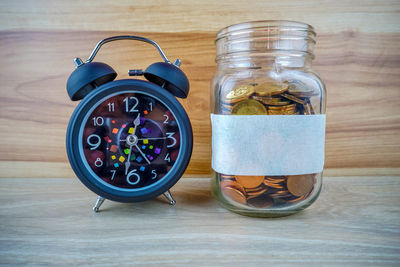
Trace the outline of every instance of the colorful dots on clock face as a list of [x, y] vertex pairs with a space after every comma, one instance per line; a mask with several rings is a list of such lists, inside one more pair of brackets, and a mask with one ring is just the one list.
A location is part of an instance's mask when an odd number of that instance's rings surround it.
[[[127, 189], [134, 189], [148, 186], [160, 180], [170, 171], [179, 155], [180, 145], [180, 129], [174, 115], [166, 105], [154, 98], [144, 94], [134, 93], [121, 93], [110, 97], [97, 104], [89, 114], [83, 129], [82, 141], [83, 153], [89, 165], [98, 177], [109, 185]], [[95, 163], [98, 151], [105, 156]], [[133, 183], [138, 178], [139, 182]], [[174, 158], [169, 155], [176, 155]]]

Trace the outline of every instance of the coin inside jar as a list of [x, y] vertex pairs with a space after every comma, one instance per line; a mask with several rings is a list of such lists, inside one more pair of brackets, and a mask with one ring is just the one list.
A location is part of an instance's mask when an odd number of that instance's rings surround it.
[[293, 101], [303, 105], [306, 104], [306, 101], [296, 97], [295, 96], [290, 94], [285, 93], [280, 95], [285, 98]]
[[256, 93], [260, 96], [266, 96], [277, 95], [283, 93], [288, 90], [288, 84], [284, 83], [280, 84], [273, 82], [265, 82], [260, 84], [259, 84], [254, 88]]
[[262, 186], [256, 187], [258, 188], [248, 189], [246, 190], [246, 194], [248, 199], [256, 197], [266, 192], [268, 189], [267, 187], [260, 185]]
[[272, 206], [273, 205], [273, 201], [267, 194], [263, 194], [261, 195], [247, 200], [248, 205], [252, 206], [256, 208], [268, 208]]
[[290, 84], [288, 89], [288, 93], [295, 96], [296, 97], [310, 97], [318, 94], [312, 90], [314, 89], [309, 88], [304, 84], [301, 82], [297, 82], [297, 81], [295, 82]]
[[252, 98], [266, 105], [281, 106], [289, 105], [290, 103], [291, 102], [287, 101], [286, 100], [279, 97], [265, 96], [263, 96], [253, 95]]
[[287, 183], [287, 187], [289, 192], [293, 195], [297, 196], [301, 196], [307, 194], [312, 191], [314, 184], [314, 175], [291, 175], [293, 176], [288, 176]]
[[223, 186], [222, 191], [226, 196], [232, 200], [241, 204], [246, 204], [247, 201], [245, 195], [241, 192], [235, 188], [231, 187], [224, 187]]
[[244, 100], [254, 93], [254, 86], [250, 85], [245, 85], [237, 87], [236, 87], [225, 96], [225, 98], [226, 102], [231, 103], [236, 103], [242, 100]]
[[227, 187], [231, 187], [236, 189], [240, 191], [241, 193], [245, 195], [245, 188], [240, 184], [234, 180], [225, 179], [227, 180], [222, 180], [220, 183], [221, 187], [223, 188]]
[[235, 115], [263, 115], [267, 114], [267, 111], [264, 105], [257, 101], [253, 99], [249, 99], [241, 101], [240, 102], [234, 105], [231, 112]]
[[245, 188], [255, 188], [262, 184], [264, 181], [264, 176], [247, 176], [237, 175], [235, 180]]

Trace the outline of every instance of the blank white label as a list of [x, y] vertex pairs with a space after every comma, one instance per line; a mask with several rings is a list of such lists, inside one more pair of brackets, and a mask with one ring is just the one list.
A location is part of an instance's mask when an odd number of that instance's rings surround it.
[[325, 127], [326, 115], [229, 115], [211, 114], [212, 130], [212, 167], [216, 172], [231, 175], [295, 175], [317, 173], [323, 171], [324, 161]]

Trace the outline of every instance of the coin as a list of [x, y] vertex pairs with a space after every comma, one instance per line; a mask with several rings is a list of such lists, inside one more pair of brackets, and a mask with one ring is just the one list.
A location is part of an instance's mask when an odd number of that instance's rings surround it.
[[254, 86], [250, 85], [245, 85], [237, 87], [236, 87], [225, 96], [225, 98], [226, 102], [231, 103], [236, 103], [242, 100], [244, 100], [254, 93]]
[[294, 110], [296, 108], [296, 104], [289, 104], [291, 105], [278, 106], [274, 106], [268, 107], [268, 109], [275, 110]]
[[310, 102], [309, 98], [305, 101], [307, 101], [307, 105], [310, 113], [308, 114], [313, 114], [311, 115], [315, 114], [314, 110]]
[[285, 176], [266, 176], [265, 179], [267, 181], [274, 182], [278, 183], [286, 181], [287, 177]]
[[278, 190], [274, 192], [272, 192], [268, 195], [273, 198], [285, 198], [289, 196], [290, 196], [290, 192], [287, 190]]
[[291, 105], [281, 106], [268, 106], [268, 115], [292, 115], [296, 114], [297, 110], [296, 109], [296, 104], [289, 104]]
[[221, 111], [225, 113], [230, 113], [232, 109], [232, 106], [228, 105], [222, 104], [220, 110]]
[[246, 189], [246, 194], [248, 199], [256, 197], [266, 192], [269, 189], [266, 187], [261, 185], [256, 188], [252, 189]]
[[268, 110], [268, 115], [295, 115], [299, 113], [294, 110], [283, 110], [279, 111], [278, 109], [278, 111], [274, 110]]
[[282, 189], [286, 188], [281, 184], [278, 184], [270, 183], [266, 181], [264, 181], [264, 185], [265, 185], [270, 188], [278, 189]]
[[239, 115], [263, 115], [267, 114], [267, 111], [263, 104], [253, 99], [249, 99], [241, 101], [233, 106], [232, 110], [232, 114]]
[[281, 96], [287, 99], [291, 100], [300, 104], [305, 105], [306, 103], [306, 101], [296, 97], [293, 95], [286, 93], [282, 94], [281, 95]]
[[290, 104], [290, 101], [287, 101], [279, 97], [263, 96], [253, 95], [252, 98], [266, 105], [282, 106]]
[[230, 180], [226, 179], [228, 180], [222, 180], [220, 183], [221, 187], [223, 188], [230, 187], [236, 189], [242, 193], [243, 195], [247, 194], [245, 192], [245, 188], [240, 184], [234, 180]]
[[264, 176], [247, 176], [237, 175], [236, 177], [236, 181], [245, 188], [255, 188], [262, 184], [264, 181]]
[[231, 180], [235, 179], [235, 176], [231, 175], [220, 174], [221, 181], [222, 180]]
[[313, 89], [308, 87], [303, 83], [299, 81], [291, 81], [288, 89], [288, 93], [297, 97], [310, 97], [317, 94]]
[[255, 92], [260, 96], [266, 96], [277, 95], [282, 93], [288, 90], [288, 84], [284, 83], [280, 84], [273, 82], [264, 82], [255, 86]]
[[307, 198], [307, 195], [303, 195], [303, 196], [292, 198], [294, 197], [286, 199], [285, 200], [290, 203], [294, 202], [298, 202]]
[[314, 175], [291, 175], [293, 176], [288, 176], [287, 183], [287, 187], [289, 191], [292, 195], [299, 196], [305, 195], [305, 194], [309, 193], [313, 189], [314, 183]]
[[226, 196], [232, 200], [238, 203], [242, 204], [246, 204], [247, 201], [245, 195], [241, 192], [235, 188], [231, 187], [223, 187], [222, 190], [225, 195]]
[[253, 206], [253, 207], [263, 209], [271, 207], [273, 205], [273, 201], [267, 194], [263, 194], [261, 195], [247, 200], [248, 205]]

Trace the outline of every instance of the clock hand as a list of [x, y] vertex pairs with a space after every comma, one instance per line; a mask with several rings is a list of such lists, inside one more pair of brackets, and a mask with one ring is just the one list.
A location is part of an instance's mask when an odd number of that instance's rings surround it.
[[140, 153], [145, 159], [148, 163], [148, 164], [152, 164], [151, 163], [147, 158], [145, 155], [140, 149], [137, 145], [136, 143], [135, 145], [136, 147]]
[[134, 128], [133, 135], [135, 135], [136, 129], [137, 127], [140, 123], [140, 113], [138, 113], [138, 115], [134, 121]]
[[165, 139], [168, 137], [158, 137], [154, 138], [141, 138], [137, 140], [142, 140], [146, 139], [150, 140]]
[[129, 149], [129, 153], [127, 161], [125, 163], [125, 175], [127, 175], [130, 165], [130, 161], [132, 149], [133, 145], [131, 145]]

